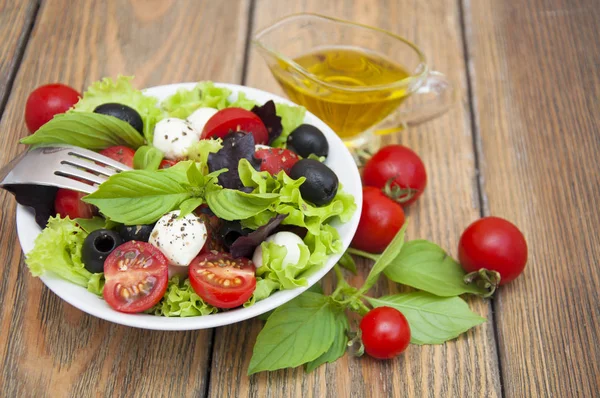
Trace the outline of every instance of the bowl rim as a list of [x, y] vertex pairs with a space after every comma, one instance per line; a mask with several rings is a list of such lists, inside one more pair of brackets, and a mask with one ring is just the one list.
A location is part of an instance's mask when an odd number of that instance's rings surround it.
[[[60, 298], [85, 313], [110, 322], [126, 326], [152, 330], [175, 331], [196, 330], [228, 325], [252, 318], [277, 308], [301, 294], [324, 277], [333, 267], [350, 244], [358, 225], [362, 208], [362, 184], [357, 167], [349, 167], [345, 172], [349, 173], [355, 187], [352, 193], [355, 199], [357, 209], [351, 220], [341, 225], [350, 229], [342, 238], [342, 252], [328, 257], [327, 262], [317, 271], [307, 277], [307, 285], [289, 290], [281, 290], [249, 307], [207, 315], [191, 317], [162, 317], [146, 314], [126, 314], [118, 312], [109, 307], [98, 307], [87, 302], [90, 300], [79, 300], [69, 292], [74, 288], [105, 303], [102, 299], [89, 292], [84, 288], [62, 279], [50, 273], [39, 276], [43, 283]], [[35, 223], [32, 211], [24, 206], [17, 204], [16, 215], [17, 233], [22, 250], [26, 255], [33, 247], [33, 242], [42, 229]], [[317, 125], [326, 135], [331, 147], [341, 149], [338, 154], [342, 164], [350, 163], [355, 166], [353, 158], [341, 139], [319, 118], [307, 111], [304, 119], [315, 119], [309, 123]], [[233, 97], [242, 91], [250, 98], [265, 96], [277, 102], [298, 106], [289, 100], [266, 91], [246, 86], [228, 83], [213, 82], [216, 86], [230, 89]], [[153, 96], [164, 97], [173, 93], [180, 89], [189, 89], [197, 85], [197, 82], [164, 84], [147, 88], [142, 91]], [[34, 226], [40, 231], [31, 236], [31, 230]], [[168, 94], [158, 95], [153, 92], [172, 91]]]

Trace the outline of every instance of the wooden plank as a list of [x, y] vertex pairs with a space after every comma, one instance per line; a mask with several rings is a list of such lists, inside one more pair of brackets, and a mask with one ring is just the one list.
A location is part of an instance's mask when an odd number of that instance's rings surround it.
[[23, 51], [29, 37], [30, 29], [36, 14], [38, 7], [38, 1], [34, 0], [13, 1], [7, 0], [0, 0], [0, 118], [2, 114], [10, 88], [9, 88], [18, 67], [19, 59]]
[[[393, 31], [416, 42], [430, 58], [433, 67], [447, 73], [457, 87], [461, 100], [447, 115], [395, 137], [388, 138], [388, 142], [400, 142], [415, 149], [423, 158], [429, 173], [429, 185], [423, 197], [409, 212], [411, 219], [409, 238], [426, 238], [437, 242], [455, 254], [459, 234], [466, 225], [479, 216], [470, 120], [468, 108], [464, 58], [458, 4], [453, 2], [415, 1], [325, 1], [282, 2], [271, 0], [258, 0], [255, 7], [254, 31], [294, 12], [314, 12], [353, 20]], [[493, 397], [500, 395], [499, 373], [491, 321], [450, 343], [436, 346], [411, 346], [400, 358], [390, 361], [376, 361], [366, 357], [359, 360], [347, 355], [333, 364], [326, 365], [307, 375], [301, 368], [246, 376], [254, 342], [263, 322], [255, 320], [216, 330], [209, 392], [214, 396], [326, 396], [330, 397], [363, 396], [477, 396]], [[281, 92], [258, 53], [253, 50], [249, 60], [247, 84], [277, 93]], [[491, 319], [489, 303], [473, 298], [469, 304], [477, 312]], [[375, 290], [376, 295], [397, 291], [397, 287], [382, 280]], [[351, 282], [358, 285], [368, 271], [369, 263], [363, 262], [360, 267], [362, 275]], [[329, 275], [325, 283], [330, 291], [333, 278]]]
[[[118, 326], [87, 315], [60, 300], [37, 279], [31, 277], [23, 261], [15, 229], [15, 201], [2, 192], [0, 250], [4, 263], [1, 270], [0, 287], [0, 360], [3, 364], [0, 379], [0, 395], [9, 397], [112, 396], [203, 396], [206, 388], [206, 376], [213, 331], [155, 332]], [[0, 127], [0, 164], [4, 164], [22, 150], [16, 141], [27, 134], [23, 119], [23, 109], [28, 92], [40, 84], [59, 81], [81, 89], [103, 76], [132, 73], [137, 76], [135, 83], [140, 87], [176, 82], [208, 79], [239, 83], [242, 71], [249, 2], [232, 0], [225, 2], [199, 1], [91, 1], [48, 0], [43, 3]], [[226, 23], [214, 23], [225, 15]]]
[[598, 67], [600, 52], [599, 8], [596, 0], [506, 1], [481, 0], [465, 3], [469, 50], [472, 55], [473, 91], [478, 126], [485, 213], [505, 217], [515, 222], [527, 237], [530, 250], [529, 262], [523, 276], [499, 292], [496, 305], [499, 349], [506, 397], [554, 396], [559, 397], [597, 397], [600, 384], [600, 349], [597, 343], [600, 326], [600, 297], [598, 293], [600, 253], [598, 198], [600, 194], [600, 173], [598, 167], [600, 152], [600, 74]]

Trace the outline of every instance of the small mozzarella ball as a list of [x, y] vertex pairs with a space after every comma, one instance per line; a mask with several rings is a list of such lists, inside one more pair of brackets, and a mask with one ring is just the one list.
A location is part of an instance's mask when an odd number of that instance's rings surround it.
[[[304, 245], [303, 240], [297, 235], [291, 232], [282, 231], [268, 237], [265, 241], [274, 243], [274, 244], [285, 247], [287, 251], [287, 253], [283, 261], [283, 266], [290, 264], [297, 264], [300, 259], [300, 249], [299, 245]], [[260, 245], [255, 250], [252, 259], [253, 262], [257, 268], [261, 267], [263, 264], [263, 259], [262, 257], [263, 251]]]
[[171, 265], [187, 267], [191, 262], [199, 253], [203, 247], [207, 239], [207, 230], [204, 222], [193, 214], [189, 214], [181, 218], [178, 218], [180, 213], [178, 210], [166, 214], [157, 222], [150, 235], [149, 243], [158, 248], [169, 260]]
[[193, 144], [199, 141], [200, 137], [200, 132], [193, 128], [190, 123], [184, 120], [176, 118], [166, 118], [156, 124], [154, 131], [153, 145], [164, 153], [165, 158], [173, 160], [181, 159], [187, 155], [188, 148]]
[[193, 112], [190, 116], [188, 116], [187, 120], [195, 130], [201, 133], [203, 131], [204, 127], [210, 118], [218, 112], [218, 110], [214, 108], [202, 107]]

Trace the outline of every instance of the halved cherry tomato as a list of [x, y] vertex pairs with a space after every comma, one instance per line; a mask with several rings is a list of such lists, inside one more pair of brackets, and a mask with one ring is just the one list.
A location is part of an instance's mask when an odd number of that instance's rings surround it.
[[149, 309], [161, 300], [166, 291], [168, 283], [168, 259], [159, 249], [148, 243], [136, 241], [129, 241], [116, 248], [107, 258], [104, 265], [104, 274], [106, 281], [103, 291], [103, 297], [112, 308], [118, 311], [128, 313], [137, 313]]
[[260, 171], [267, 171], [271, 174], [274, 175], [283, 169], [288, 176], [291, 169], [299, 159], [298, 155], [288, 149], [276, 148], [269, 148], [267, 149], [260, 149], [255, 152], [255, 157], [262, 160], [261, 161]]
[[222, 138], [227, 135], [230, 131], [242, 131], [252, 133], [255, 140], [255, 144], [266, 144], [269, 138], [267, 129], [261, 119], [255, 114], [242, 108], [225, 108], [213, 115], [207, 122], [202, 131], [201, 139], [212, 138]]
[[210, 252], [210, 253], [201, 254], [192, 261], [189, 267], [189, 278], [193, 289], [203, 300], [209, 304], [219, 308], [233, 308], [239, 306], [248, 300], [256, 288], [255, 268], [251, 261], [245, 258], [241, 258], [235, 259], [230, 255], [226, 253]]
[[135, 154], [134, 150], [128, 147], [124, 146], [114, 146], [101, 150], [99, 153], [121, 163], [132, 168], [133, 168], [133, 159]]
[[80, 95], [75, 89], [65, 85], [56, 83], [57, 84], [49, 84], [41, 86], [32, 91], [27, 99], [25, 111], [25, 121], [30, 133], [33, 133], [50, 120], [57, 114], [64, 113], [79, 101]]
[[173, 166], [179, 162], [175, 160], [165, 159], [163, 159], [160, 164], [159, 167], [159, 169], [164, 169], [169, 168]]
[[81, 198], [88, 194], [72, 190], [60, 188], [57, 192], [54, 203], [55, 208], [55, 212], [63, 218], [67, 216], [72, 219], [79, 218], [92, 218], [95, 213], [95, 207], [82, 201]]

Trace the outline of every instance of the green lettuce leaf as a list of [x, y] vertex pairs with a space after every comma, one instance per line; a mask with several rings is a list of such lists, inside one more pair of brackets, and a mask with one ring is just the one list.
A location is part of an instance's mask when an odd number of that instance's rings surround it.
[[243, 304], [244, 307], [248, 307], [254, 305], [255, 303], [268, 297], [276, 290], [280, 290], [281, 286], [279, 282], [271, 279], [264, 279], [258, 276], [255, 289], [253, 294], [247, 302]]
[[311, 254], [309, 261], [310, 264], [315, 265], [323, 265], [329, 255], [342, 252], [342, 243], [338, 231], [332, 226], [328, 224], [323, 224], [320, 229], [318, 234], [314, 234], [309, 231], [304, 239], [304, 243], [308, 246]]
[[311, 255], [307, 246], [303, 244], [299, 245], [300, 251], [300, 258], [296, 264], [284, 263], [284, 259], [288, 250], [284, 247], [270, 242], [262, 242], [262, 250], [263, 266], [257, 269], [256, 274], [264, 279], [269, 279], [279, 283], [282, 289], [292, 289], [301, 286], [307, 286], [307, 279], [302, 274], [310, 268], [312, 264], [309, 261]]
[[105, 103], [118, 103], [126, 105], [136, 110], [140, 115], [143, 121], [144, 127], [144, 136], [148, 143], [152, 143], [153, 133], [155, 124], [166, 116], [158, 105], [158, 101], [155, 97], [146, 96], [139, 90], [134, 89], [130, 81], [134, 78], [130, 76], [118, 76], [117, 79], [105, 78], [92, 84], [72, 110], [75, 112], [92, 112], [98, 106]]
[[218, 312], [216, 308], [205, 303], [200, 296], [197, 295], [191, 286], [189, 279], [181, 281], [178, 276], [173, 276], [169, 281], [166, 293], [162, 299], [156, 305], [146, 312], [150, 314], [168, 317], [186, 317], [207, 315]]
[[199, 83], [192, 89], [180, 89], [174, 94], [168, 97], [161, 103], [161, 107], [168, 113], [169, 117], [175, 117], [184, 119], [191, 115], [196, 110], [202, 107], [209, 107], [218, 109], [222, 109], [228, 106], [228, 97], [232, 94], [229, 89], [217, 87], [211, 81], [204, 81]]
[[285, 147], [289, 134], [296, 128], [303, 123], [306, 112], [305, 108], [300, 106], [290, 105], [280, 103], [276, 103], [276, 114], [281, 117], [283, 129], [281, 134], [272, 144], [273, 147]]
[[257, 102], [246, 97], [245, 93], [241, 92], [240, 92], [237, 97], [236, 101], [229, 103], [227, 107], [233, 107], [242, 108], [247, 110], [251, 110], [253, 107], [257, 105]]
[[188, 159], [189, 159], [201, 164], [201, 171], [203, 174], [207, 174], [209, 170], [207, 165], [208, 159], [209, 154], [218, 152], [222, 147], [222, 139], [210, 139], [208, 140], [200, 140], [192, 145], [188, 148], [187, 153]]
[[87, 233], [77, 225], [74, 221], [67, 217], [63, 218], [58, 216], [50, 218], [46, 227], [36, 238], [34, 247], [26, 256], [25, 261], [32, 275], [37, 277], [43, 275], [48, 271], [66, 280], [83, 287], [87, 288], [93, 274], [85, 269], [81, 257], [81, 249]]

